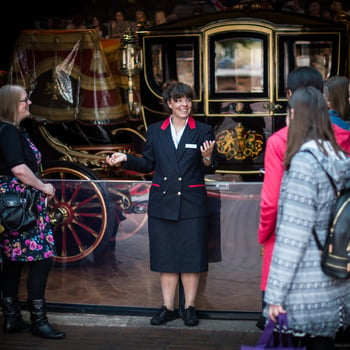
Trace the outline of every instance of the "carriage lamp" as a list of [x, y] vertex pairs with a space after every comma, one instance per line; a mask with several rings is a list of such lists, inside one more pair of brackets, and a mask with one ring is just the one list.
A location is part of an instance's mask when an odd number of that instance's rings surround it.
[[135, 32], [131, 28], [127, 28], [129, 29], [123, 34], [120, 45], [118, 55], [118, 67], [121, 74], [128, 77], [128, 102], [130, 110], [134, 109], [133, 108], [134, 102], [133, 92], [134, 94], [133, 77], [138, 74], [139, 74], [142, 69], [142, 50], [139, 44], [137, 36]]

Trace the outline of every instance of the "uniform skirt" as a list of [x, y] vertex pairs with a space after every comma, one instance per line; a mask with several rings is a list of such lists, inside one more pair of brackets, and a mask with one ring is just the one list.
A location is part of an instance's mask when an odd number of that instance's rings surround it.
[[148, 217], [150, 255], [150, 270], [158, 272], [181, 273], [195, 273], [208, 271], [208, 221], [206, 217], [201, 217], [184, 219], [177, 221], [172, 221], [154, 217]]

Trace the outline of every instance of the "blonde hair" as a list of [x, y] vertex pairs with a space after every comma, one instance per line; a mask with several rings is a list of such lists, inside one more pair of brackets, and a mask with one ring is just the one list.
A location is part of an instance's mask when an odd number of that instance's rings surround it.
[[0, 90], [0, 121], [10, 123], [16, 125], [18, 124], [18, 104], [22, 97], [22, 96], [26, 91], [24, 87], [20, 85], [13, 85], [9, 84], [1, 87]]

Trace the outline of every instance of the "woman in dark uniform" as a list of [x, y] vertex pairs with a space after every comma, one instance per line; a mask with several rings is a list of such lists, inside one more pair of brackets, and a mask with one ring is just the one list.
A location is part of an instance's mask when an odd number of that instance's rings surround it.
[[185, 299], [185, 309], [183, 313], [183, 319], [186, 326], [196, 326], [199, 322], [194, 306], [200, 277], [200, 273], [208, 270], [207, 196], [204, 178], [205, 173], [213, 172], [215, 168], [212, 156], [215, 143], [214, 133], [210, 126], [194, 120], [190, 115], [192, 107], [193, 91], [190, 86], [179, 82], [171, 82], [166, 87], [163, 94], [164, 105], [171, 114], [165, 121], [153, 124], [148, 128], [146, 145], [142, 157], [116, 152], [106, 158], [106, 163], [114, 167], [122, 164], [124, 168], [146, 173], [154, 171], [153, 179], [149, 197], [148, 217], [150, 252], [150, 267], [152, 271], [160, 272], [160, 280], [163, 298], [163, 305], [151, 320], [151, 325], [159, 325], [175, 319], [176, 315], [174, 302], [180, 275], [184, 289]]

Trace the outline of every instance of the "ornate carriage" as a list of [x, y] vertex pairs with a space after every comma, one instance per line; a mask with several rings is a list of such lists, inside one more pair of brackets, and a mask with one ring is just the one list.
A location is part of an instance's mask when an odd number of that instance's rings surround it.
[[[106, 154], [118, 150], [140, 154], [148, 125], [165, 117], [161, 105], [162, 84], [171, 79], [183, 81], [193, 86], [196, 94], [194, 116], [213, 126], [217, 137], [216, 150], [219, 167], [216, 174], [207, 181], [261, 181], [265, 142], [270, 135], [284, 125], [286, 102], [285, 84], [288, 73], [297, 66], [312, 65], [319, 69], [324, 78], [337, 74], [348, 75], [348, 33], [346, 24], [295, 14], [256, 9], [244, 8], [187, 18], [146, 29], [139, 28], [137, 39], [126, 37], [127, 43], [116, 40], [100, 40], [94, 30], [62, 31], [23, 31], [17, 41], [9, 73], [10, 82], [23, 84], [27, 89], [32, 103], [31, 107], [32, 119], [27, 121], [25, 126], [44, 153], [44, 177], [64, 182], [66, 186], [59, 186], [55, 200], [51, 203], [58, 251], [57, 263], [76, 263], [102, 251], [117, 234], [120, 221], [126, 211], [133, 207], [131, 188], [126, 185], [106, 186], [108, 179], [149, 180], [152, 175], [107, 168], [104, 163]], [[134, 70], [139, 52], [142, 52], [143, 71]], [[134, 210], [145, 214], [144, 201]], [[137, 191], [145, 192], [144, 186], [137, 186]], [[70, 180], [75, 181], [74, 185], [69, 185]]]

